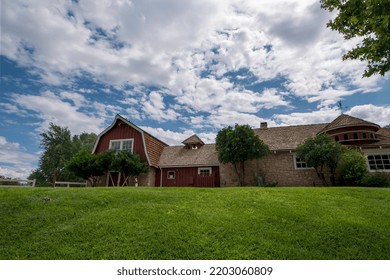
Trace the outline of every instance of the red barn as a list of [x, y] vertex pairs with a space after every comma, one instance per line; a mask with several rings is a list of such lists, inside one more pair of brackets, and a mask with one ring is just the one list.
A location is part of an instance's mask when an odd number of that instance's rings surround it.
[[[142, 186], [188, 186], [211, 187], [219, 187], [219, 163], [216, 154], [215, 145], [205, 144], [195, 135], [189, 138], [183, 142], [184, 146], [175, 146], [171, 147], [155, 137], [151, 135], [119, 115], [117, 115], [112, 125], [99, 134], [92, 153], [101, 153], [111, 149], [117, 152], [124, 150], [137, 155], [148, 164], [149, 168], [148, 173], [141, 175], [139, 179], [138, 184]], [[121, 186], [125, 183], [125, 179], [123, 175], [117, 172], [110, 172], [103, 178], [101, 178], [100, 184], [108, 186]], [[130, 183], [134, 185], [135, 181]]]
[[[99, 134], [92, 153], [101, 153], [110, 150], [118, 151], [125, 150], [129, 151], [131, 153], [139, 155], [141, 159], [147, 163], [149, 167], [148, 173], [140, 176], [139, 181], [139, 185], [148, 186], [154, 186], [155, 184], [156, 171], [158, 168], [158, 162], [164, 147], [168, 146], [167, 144], [147, 133], [135, 125], [119, 115], [117, 115], [112, 125]], [[123, 185], [124, 179], [118, 172], [109, 172], [106, 177], [101, 180], [100, 184], [108, 186], [119, 185]]]

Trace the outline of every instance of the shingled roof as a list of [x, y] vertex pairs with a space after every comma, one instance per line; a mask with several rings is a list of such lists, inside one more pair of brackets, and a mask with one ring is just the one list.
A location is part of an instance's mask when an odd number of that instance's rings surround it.
[[219, 166], [219, 163], [215, 147], [215, 144], [206, 144], [197, 149], [189, 149], [184, 146], [173, 146], [165, 147], [161, 155], [159, 162], [159, 167], [173, 167], [178, 166], [182, 167], [189, 166]]
[[365, 146], [367, 147], [390, 147], [390, 128], [380, 128], [376, 133], [378, 141], [372, 144], [369, 144]]
[[324, 132], [343, 127], [364, 125], [373, 126], [377, 128], [379, 130], [380, 126], [374, 123], [358, 118], [343, 114], [324, 127], [322, 131], [320, 132]]
[[294, 150], [308, 138], [315, 137], [318, 133], [322, 131], [327, 124], [312, 124], [310, 125], [306, 125], [288, 126], [280, 127], [262, 128], [254, 129], [255, 134], [266, 144], [267, 144], [272, 151], [279, 150]]
[[194, 135], [193, 135], [182, 142], [184, 144], [199, 144], [204, 145], [204, 143], [196, 134]]

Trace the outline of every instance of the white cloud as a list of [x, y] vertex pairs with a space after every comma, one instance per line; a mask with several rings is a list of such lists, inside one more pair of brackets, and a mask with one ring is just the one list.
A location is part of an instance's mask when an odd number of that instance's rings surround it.
[[[201, 90], [214, 78], [201, 76], [202, 71], [209, 70], [211, 74], [220, 78], [227, 72], [246, 68], [261, 81], [267, 81], [281, 75], [287, 78], [286, 87], [295, 95], [306, 98], [312, 102], [323, 101], [325, 106], [335, 101], [340, 96], [345, 96], [347, 89], [341, 85], [340, 75], [349, 80], [348, 85], [360, 90], [369, 91], [377, 89], [377, 79], [360, 79], [364, 64], [359, 62], [341, 62], [341, 55], [351, 46], [351, 42], [344, 42], [339, 34], [329, 31], [324, 25], [331, 15], [320, 8], [318, 1], [313, 0], [288, 2], [284, 1], [271, 1], [259, 3], [255, 1], [211, 1], [115, 1], [103, 0], [97, 5], [95, 1], [87, 0], [76, 3], [63, 0], [52, 2], [48, 5], [46, 1], [10, 1], [4, 1], [2, 19], [3, 24], [2, 53], [23, 65], [34, 66], [35, 71], [48, 83], [70, 83], [73, 79], [86, 73], [100, 80], [116, 85], [127, 83], [136, 85], [142, 83], [166, 87], [180, 97], [180, 101], [196, 108], [202, 105], [191, 99], [194, 90]], [[222, 78], [218, 90], [211, 94], [219, 94], [232, 88]], [[326, 92], [329, 86], [334, 92], [334, 97], [328, 98]]]
[[153, 120], [159, 121], [176, 120], [179, 116], [179, 114], [172, 109], [171, 108], [167, 109], [166, 108], [162, 94], [159, 93], [155, 91], [154, 91], [149, 94], [149, 95], [148, 99], [143, 102], [143, 110], [147, 117]]
[[[58, 95], [50, 91], [47, 91], [39, 95], [14, 94], [13, 97], [14, 104], [23, 110], [32, 112], [34, 116], [39, 118], [42, 122], [39, 128], [40, 131], [48, 128], [50, 122], [54, 123], [63, 127], [68, 127], [73, 134], [79, 134], [85, 132], [92, 132], [99, 133], [103, 126], [105, 120], [93, 114], [89, 114], [81, 111], [82, 107], [81, 105], [86, 102], [83, 97], [76, 93], [63, 92]], [[110, 105], [98, 107], [96, 103], [93, 103], [94, 112], [103, 112], [102, 115]], [[69, 98], [73, 98], [70, 101]]]
[[276, 114], [272, 117], [276, 122], [278, 126], [298, 125], [309, 124], [326, 123], [330, 122], [336, 118], [341, 112], [336, 108], [327, 108], [323, 108], [317, 111], [306, 112], [300, 113], [280, 114]]
[[381, 126], [385, 126], [390, 124], [390, 106], [388, 105], [384, 106], [380, 106], [369, 104], [365, 104], [367, 105], [361, 105], [352, 107], [347, 113], [346, 111], [346, 113], [351, 115], [357, 117], [373, 122], [380, 125]]
[[38, 161], [38, 157], [34, 155], [30, 154], [18, 143], [12, 142], [8, 142], [4, 136], [0, 136], [0, 175], [11, 178], [26, 179], [31, 172], [35, 167]]
[[[19, 1], [5, 0], [2, 4], [2, 19], [1, 54], [15, 61], [21, 66], [26, 66], [46, 84], [71, 85], [72, 90], [46, 91], [38, 94], [18, 93], [13, 95], [15, 103], [1, 103], [4, 113], [38, 117], [41, 122], [40, 129], [47, 128], [49, 121], [69, 127], [74, 135], [85, 131], [99, 133], [116, 113], [124, 113], [132, 119], [165, 122], [185, 119], [199, 131], [207, 129], [214, 131], [228, 125], [247, 124], [257, 128], [262, 121], [268, 121], [270, 126], [327, 122], [337, 116], [337, 110], [332, 108], [336, 102], [353, 94], [374, 92], [380, 90], [382, 77], [361, 79], [365, 64], [359, 61], [342, 61], [341, 56], [358, 41], [344, 41], [341, 35], [326, 28], [326, 22], [332, 15], [321, 9], [318, 0], [292, 1], [278, 0], [268, 1], [246, 0], [205, 0], [189, 1], [175, 0], [153, 1], [114, 1], [104, 0], [97, 2], [92, 0], [76, 1], [61, 0], [48, 2], [41, 0], [32, 1], [23, 0]], [[107, 101], [92, 101], [88, 98], [95, 92], [84, 85], [78, 89], [75, 82], [80, 78], [87, 78], [107, 86], [99, 90], [108, 95], [117, 95], [115, 99], [120, 105], [111, 104]], [[280, 113], [268, 118], [261, 118], [263, 111], [278, 107], [292, 111], [295, 104], [290, 100], [303, 100], [318, 106], [318, 110], [304, 113]], [[179, 143], [195, 131], [179, 132], [154, 128], [156, 132], [168, 142]], [[369, 111], [374, 107], [355, 106], [350, 112], [362, 116], [374, 117]], [[248, 89], [251, 84], [265, 84], [260, 90]], [[386, 122], [387, 113], [377, 115], [381, 123]], [[388, 112], [386, 105], [378, 109]], [[211, 140], [212, 133], [204, 137]], [[244, 84], [249, 77], [251, 81]]]

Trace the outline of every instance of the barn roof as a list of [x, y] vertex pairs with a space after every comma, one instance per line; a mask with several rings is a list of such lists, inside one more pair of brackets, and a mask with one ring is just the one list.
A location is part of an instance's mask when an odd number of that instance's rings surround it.
[[194, 166], [219, 166], [219, 163], [216, 150], [215, 148], [215, 144], [206, 144], [197, 149], [189, 149], [184, 146], [171, 146], [165, 147], [161, 155], [159, 163], [159, 167]]

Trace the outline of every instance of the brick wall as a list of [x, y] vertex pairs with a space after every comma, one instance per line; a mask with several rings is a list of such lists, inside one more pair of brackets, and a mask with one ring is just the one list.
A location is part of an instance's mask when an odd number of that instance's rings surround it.
[[[248, 161], [246, 164], [245, 173], [245, 181], [246, 185], [258, 185], [258, 176], [263, 176], [266, 184], [277, 182], [279, 186], [305, 186], [322, 185], [322, 183], [316, 174], [314, 169], [311, 168], [307, 169], [295, 169], [294, 160], [294, 154], [287, 152], [278, 152], [275, 154], [271, 154], [257, 160]], [[220, 171], [221, 187], [228, 186], [239, 186], [239, 181], [233, 165], [229, 164], [222, 164], [220, 167]]]

